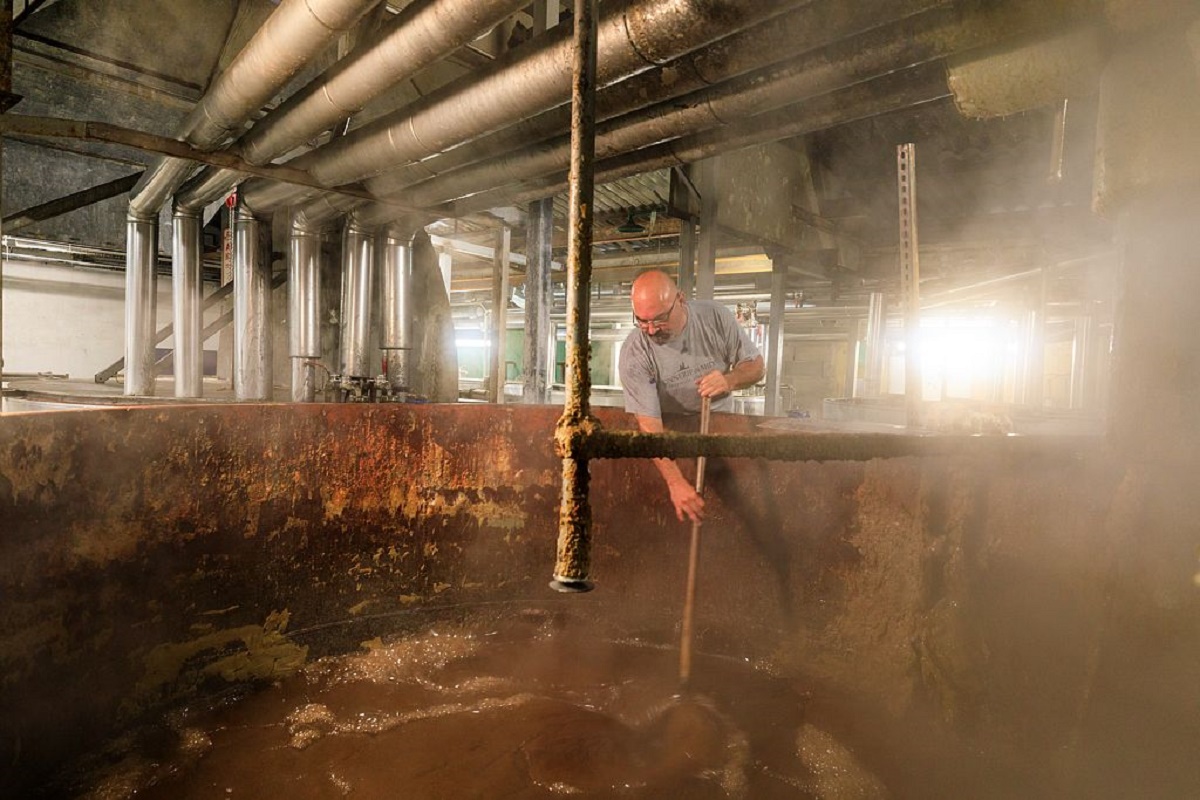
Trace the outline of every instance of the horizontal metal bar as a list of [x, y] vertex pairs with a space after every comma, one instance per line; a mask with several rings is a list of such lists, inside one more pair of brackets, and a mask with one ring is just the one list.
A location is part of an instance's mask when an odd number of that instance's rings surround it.
[[584, 458], [736, 457], [791, 461], [862, 461], [884, 458], [946, 456], [978, 457], [987, 459], [1045, 457], [1060, 460], [1074, 460], [1096, 456], [1107, 445], [1101, 436], [1003, 436], [927, 435], [826, 432], [814, 433], [726, 434], [706, 435], [668, 432], [659, 434], [597, 429], [573, 442], [574, 451]]

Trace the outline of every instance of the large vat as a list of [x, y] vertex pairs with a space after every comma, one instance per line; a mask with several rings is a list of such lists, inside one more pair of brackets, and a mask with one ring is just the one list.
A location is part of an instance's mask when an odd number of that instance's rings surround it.
[[[685, 571], [686, 528], [675, 520], [651, 464], [636, 460], [592, 462], [595, 593], [562, 598], [545, 588], [553, 566], [559, 467], [550, 439], [557, 408], [483, 406], [227, 405], [14, 414], [0, 420], [0, 796], [25, 796], [45, 787], [62, 766], [133, 723], [190, 696], [283, 676], [321, 655], [354, 651], [366, 640], [425, 625], [432, 617], [500, 615], [545, 605], [594, 622], [598, 631], [674, 641]], [[1083, 457], [1048, 438], [1032, 456], [994, 461], [978, 456], [967, 441], [958, 455], [831, 463], [730, 462], [728, 488], [714, 487], [704, 541], [697, 614], [699, 649], [765, 663], [822, 707], [867, 763], [891, 778], [895, 796], [927, 796], [930, 788], [972, 797], [1200, 797], [1200, 601], [1196, 581], [1200, 500], [1190, 471], [1125, 462], [1098, 443]], [[719, 415], [714, 431], [748, 432], [761, 420]], [[607, 408], [597, 415], [609, 427], [628, 427], [629, 417]]]

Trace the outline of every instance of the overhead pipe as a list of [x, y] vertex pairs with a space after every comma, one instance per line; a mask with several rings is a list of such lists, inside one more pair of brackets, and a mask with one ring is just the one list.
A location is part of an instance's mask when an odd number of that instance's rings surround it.
[[[933, 63], [898, 72], [801, 103], [791, 105], [734, 124], [668, 141], [605, 159], [598, 164], [596, 180], [603, 183], [650, 171], [688, 164], [728, 151], [801, 135], [862, 119], [947, 98], [949, 94], [941, 64]], [[518, 204], [563, 192], [567, 185], [566, 174], [556, 173], [514, 186], [503, 187], [430, 209], [430, 213], [450, 217], [461, 217], [497, 206]]]
[[[567, 31], [548, 33], [479, 70], [406, 107], [366, 125], [329, 144], [295, 160], [295, 166], [309, 170], [315, 178], [329, 187], [352, 182], [383, 170], [424, 158], [530, 115], [564, 103], [570, 98], [568, 74], [573, 50]], [[598, 84], [613, 83], [702, 46], [801, 4], [804, 0], [677, 0], [666, 5], [659, 0], [626, 0], [608, 9], [597, 30], [599, 61]], [[257, 195], [265, 182], [251, 180], [245, 191], [254, 207], [268, 209]]]
[[410, 375], [413, 345], [412, 318], [412, 259], [415, 228], [401, 224], [387, 226], [382, 236], [381, 281], [381, 293], [383, 305], [382, 322], [382, 346], [386, 360], [386, 378], [393, 391], [406, 392], [411, 386]]
[[233, 375], [234, 393], [237, 400], [261, 401], [270, 400], [272, 395], [271, 288], [271, 266], [269, 241], [265, 239], [262, 222], [240, 204], [234, 212], [234, 354]]
[[[691, 93], [883, 24], [946, 4], [950, 0], [867, 0], [850, 4], [840, 0], [817, 0], [741, 31], [705, 47], [598, 90], [595, 113], [598, 122]], [[570, 105], [562, 105], [528, 118], [518, 120], [509, 126], [427, 159], [382, 173], [366, 181], [368, 190], [384, 196], [456, 168], [560, 135], [569, 130]]]
[[[689, 133], [723, 126], [903, 68], [928, 62], [1026, 33], [1034, 23], [1021, 3], [978, 9], [974, 3], [962, 3], [910, 17], [727, 82], [605, 122], [597, 128], [597, 158], [605, 158]], [[460, 198], [475, 192], [565, 169], [569, 154], [569, 137], [561, 137], [493, 159], [478, 162], [403, 189], [406, 203], [425, 206]], [[385, 195], [389, 184], [367, 182], [372, 191]]]
[[[356, 49], [260, 120], [237, 144], [243, 158], [252, 164], [264, 165], [354, 114], [383, 91], [450, 54], [520, 9], [528, 0], [422, 0], [406, 6], [369, 43]], [[202, 205], [220, 198], [247, 176], [234, 170], [208, 168], [183, 190], [180, 201], [189, 205]]]
[[348, 218], [343, 230], [342, 253], [342, 268], [340, 362], [339, 369], [345, 378], [373, 378], [369, 345], [371, 306], [373, 287], [375, 246], [375, 231], [364, 226], [352, 218]]
[[199, 213], [176, 208], [173, 215], [172, 299], [173, 303], [174, 345], [173, 357], [174, 393], [176, 398], [200, 398], [203, 392], [203, 358], [201, 333], [203, 325], [202, 304], [201, 221]]
[[[359, 19], [377, 0], [284, 0], [218, 78], [182, 124], [178, 138], [199, 149], [210, 150], [222, 145], [301, 67]], [[131, 194], [128, 214], [126, 256], [126, 334], [125, 338], [126, 394], [153, 394], [155, 308], [143, 309], [139, 293], [154, 285], [153, 262], [145, 253], [157, 254], [158, 213], [166, 201], [194, 170], [194, 162], [165, 156], [144, 172]]]

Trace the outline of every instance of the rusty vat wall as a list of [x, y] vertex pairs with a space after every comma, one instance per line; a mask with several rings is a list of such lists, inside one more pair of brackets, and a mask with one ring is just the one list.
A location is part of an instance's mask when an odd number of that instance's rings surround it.
[[[672, 642], [682, 594], [687, 528], [674, 520], [653, 467], [642, 461], [592, 462], [596, 593], [562, 598], [545, 589], [553, 563], [559, 473], [550, 442], [556, 408], [474, 406], [230, 406], [119, 409], [6, 416], [0, 427], [0, 795], [27, 788], [54, 766], [146, 712], [187, 694], [288, 672], [306, 660], [428, 621], [431, 614], [500, 613], [529, 604], [550, 605], [592, 618], [609, 630]], [[862, 714], [845, 722], [875, 761], [901, 773], [983, 752], [989, 769], [1024, 775], [1029, 796], [1116, 796], [1133, 787], [1167, 797], [1200, 787], [1194, 753], [1200, 738], [1200, 604], [1193, 584], [1200, 505], [1189, 476], [1121, 462], [1099, 449], [1088, 459], [1069, 458], [1051, 441], [1043, 455], [996, 464], [972, 454], [968, 441], [960, 457], [795, 464], [734, 461], [726, 478], [716, 476], [704, 541], [697, 623], [701, 649], [752, 658], [790, 675], [817, 697], [842, 697]], [[897, 740], [922, 739], [928, 758], [898, 759]], [[747, 431], [755, 419], [719, 416], [716, 431]], [[958, 790], [953, 777], [930, 776], [924, 786]], [[605, 426], [628, 427], [626, 415], [604, 409]]]

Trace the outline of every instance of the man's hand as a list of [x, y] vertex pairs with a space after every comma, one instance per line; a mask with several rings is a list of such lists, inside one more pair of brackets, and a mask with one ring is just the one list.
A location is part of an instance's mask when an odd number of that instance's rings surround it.
[[728, 375], [718, 370], [713, 370], [700, 378], [697, 382], [698, 391], [701, 397], [715, 398], [728, 393], [735, 388]]
[[678, 520], [682, 522], [685, 516], [693, 522], [700, 522], [703, 518], [704, 500], [695, 490], [693, 486], [680, 476], [680, 480], [668, 482], [670, 497], [675, 509]]

